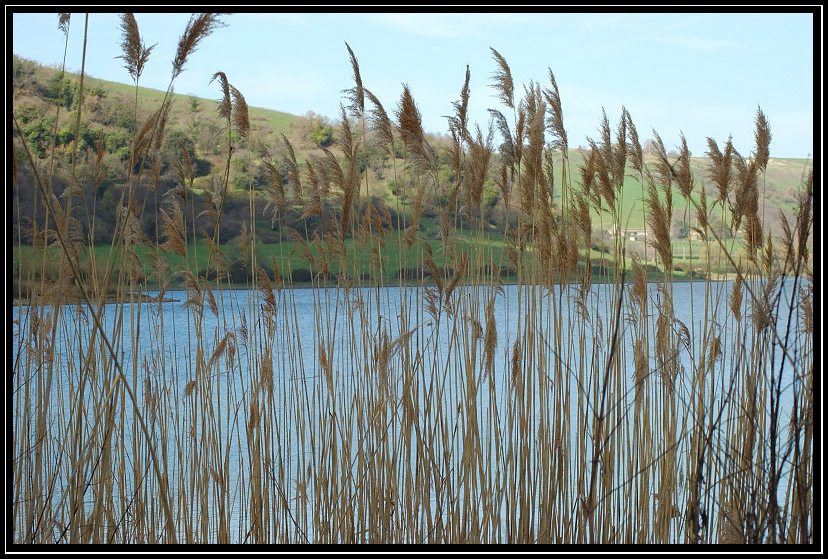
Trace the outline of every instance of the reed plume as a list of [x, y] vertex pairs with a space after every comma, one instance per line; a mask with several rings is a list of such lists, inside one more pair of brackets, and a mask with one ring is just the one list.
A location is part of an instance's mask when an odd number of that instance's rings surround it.
[[685, 199], [689, 199], [694, 185], [690, 168], [691, 154], [688, 148], [684, 134], [680, 134], [681, 144], [678, 161], [676, 167], [676, 181], [679, 191]]
[[186, 247], [183, 214], [178, 204], [173, 202], [169, 205], [172, 215], [162, 208], [160, 209], [162, 221], [162, 235], [167, 239], [161, 246], [162, 250], [169, 251], [184, 258], [186, 257]]
[[804, 190], [800, 194], [796, 214], [797, 262], [807, 263], [808, 259], [808, 243], [812, 236], [813, 232], [813, 215], [814, 211], [813, 204], [814, 193], [813, 184], [813, 170], [811, 167], [807, 174], [804, 183]]
[[523, 119], [526, 124], [528, 142], [522, 155], [524, 179], [522, 183], [523, 212], [528, 216], [532, 216], [537, 195], [537, 190], [545, 180], [543, 173], [543, 154], [545, 147], [545, 139], [544, 135], [546, 106], [540, 91], [540, 87], [536, 84], [530, 83], [525, 90], [525, 94], [519, 109], [520, 113], [524, 115]]
[[497, 91], [498, 97], [507, 107], [515, 109], [514, 98], [514, 84], [510, 69], [508, 64], [501, 54], [495, 49], [490, 47], [491, 52], [496, 62], [498, 67], [493, 76], [495, 84], [493, 86]]
[[626, 113], [626, 109], [622, 105], [622, 113], [617, 124], [616, 131], [616, 141], [613, 145], [612, 154], [612, 167], [613, 185], [619, 196], [621, 196], [625, 177], [625, 172], [628, 154], [627, 131], [627, 125], [628, 121]]
[[469, 141], [468, 130], [468, 106], [470, 95], [469, 83], [470, 79], [470, 69], [467, 64], [466, 69], [464, 84], [461, 90], [460, 99], [452, 103], [454, 110], [454, 115], [448, 117], [449, 127], [451, 132], [464, 141]]
[[179, 142], [175, 157], [173, 164], [176, 179], [178, 183], [178, 188], [184, 200], [186, 200], [186, 186], [189, 182], [191, 186], [195, 178], [195, 170], [193, 162], [188, 149], [183, 143]]
[[754, 156], [757, 167], [761, 173], [766, 170], [769, 159], [769, 146], [772, 136], [769, 124], [765, 115], [760, 108], [757, 108], [757, 112], [755, 120], [755, 131], [754, 135], [755, 139], [756, 149]]
[[629, 143], [630, 164], [633, 169], [639, 173], [643, 173], [644, 160], [643, 151], [636, 128], [628, 111], [622, 106], [624, 118], [626, 119], [630, 142]]
[[512, 387], [518, 389], [520, 388], [519, 382], [522, 378], [522, 367], [523, 353], [520, 338], [516, 338], [513, 344], [512, 353], [510, 364], [510, 382]]
[[437, 169], [436, 153], [427, 141], [422, 126], [422, 118], [414, 100], [408, 85], [404, 85], [402, 95], [397, 109], [395, 113], [397, 120], [401, 138], [412, 159], [414, 173], [418, 175], [434, 174]]
[[230, 86], [225, 73], [221, 71], [217, 71], [210, 80], [210, 83], [218, 79], [223, 94], [221, 100], [218, 101], [217, 112], [222, 119], [229, 120], [231, 119], [232, 109], [232, 101], [230, 91]]
[[734, 200], [731, 209], [734, 230], [738, 230], [744, 221], [746, 250], [750, 258], [754, 259], [757, 251], [762, 245], [764, 236], [759, 215], [759, 194], [757, 173], [758, 169], [756, 159], [747, 161], [735, 151], [735, 164], [737, 172], [737, 185]]
[[655, 166], [655, 172], [656, 182], [662, 186], [665, 194], [671, 189], [673, 180], [675, 175], [672, 165], [669, 161], [667, 151], [661, 138], [657, 131], [653, 130], [655, 153], [657, 160]]
[[709, 173], [710, 178], [718, 188], [718, 201], [723, 203], [728, 200], [732, 178], [732, 157], [734, 152], [732, 142], [730, 137], [726, 143], [724, 152], [721, 151], [714, 139], [707, 137], [708, 148], [707, 155], [711, 163], [711, 167]]
[[265, 187], [268, 196], [268, 200], [262, 212], [265, 213], [272, 207], [271, 220], [271, 224], [275, 224], [278, 211], [284, 214], [287, 210], [284, 185], [281, 173], [271, 159], [270, 154], [265, 150], [264, 156], [262, 162], [267, 172], [267, 179]]
[[466, 177], [463, 183], [465, 190], [465, 195], [467, 208], [480, 214], [481, 204], [484, 185], [488, 175], [489, 168], [489, 164], [492, 153], [491, 141], [492, 137], [492, 131], [490, 127], [488, 134], [484, 139], [482, 132], [478, 126], [476, 133], [476, 137], [470, 142], [469, 149], [469, 154], [470, 158]]
[[323, 216], [323, 210], [322, 200], [323, 196], [323, 188], [320, 183], [318, 175], [310, 158], [305, 161], [306, 173], [308, 180], [309, 187], [308, 192], [308, 201], [301, 218], [306, 219], [311, 216]]
[[384, 148], [388, 154], [393, 154], [394, 144], [393, 124], [385, 110], [380, 102], [372, 92], [365, 88], [364, 93], [373, 106], [369, 113], [373, 130], [377, 136], [378, 144]]
[[162, 105], [158, 110], [154, 111], [134, 137], [132, 150], [133, 156], [133, 160], [138, 161], [141, 157], [145, 157], [152, 145], [153, 139], [157, 125], [161, 118], [164, 107]]
[[493, 118], [494, 126], [501, 135], [503, 140], [499, 147], [499, 151], [504, 167], [513, 171], [515, 166], [519, 161], [518, 149], [511, 133], [507, 119], [499, 110], [489, 108], [489, 112]]
[[668, 202], [662, 203], [655, 185], [651, 180], [648, 181], [646, 205], [648, 213], [648, 224], [652, 232], [651, 243], [656, 250], [666, 271], [672, 270], [672, 245], [670, 235], [670, 216]]
[[342, 149], [345, 155], [347, 165], [345, 171], [336, 175], [342, 177], [340, 186], [343, 190], [342, 197], [342, 213], [340, 227], [341, 238], [344, 239], [351, 225], [352, 212], [359, 193], [360, 178], [359, 173], [359, 149], [360, 143], [353, 133], [344, 106], [340, 105], [341, 116], [340, 121], [341, 127]]
[[152, 50], [157, 44], [147, 47], [141, 38], [136, 20], [133, 13], [125, 13], [121, 15], [121, 28], [123, 35], [121, 46], [123, 54], [117, 58], [120, 58], [126, 62], [124, 66], [137, 84]]
[[484, 348], [484, 369], [489, 375], [493, 374], [495, 353], [497, 346], [498, 339], [497, 326], [494, 313], [494, 307], [496, 299], [496, 293], [491, 296], [487, 302], [485, 312], [486, 316], [485, 319]]
[[349, 54], [355, 86], [344, 91], [350, 100], [348, 108], [356, 118], [360, 118], [363, 114], [365, 110], [365, 90], [363, 87], [358, 61], [351, 47], [345, 41], [345, 44]]
[[198, 15], [192, 14], [179, 40], [172, 67], [172, 79], [173, 81], [183, 72], [187, 59], [197, 48], [200, 42], [218, 28], [227, 25], [218, 18], [224, 14], [216, 13], [203, 13]]
[[283, 133], [281, 136], [287, 152], [287, 157], [286, 161], [288, 166], [288, 170], [287, 174], [288, 184], [293, 192], [294, 196], [292, 203], [300, 205], [304, 205], [301, 179], [296, 157], [292, 144]]
[[245, 99], [241, 92], [235, 87], [230, 84], [230, 92], [232, 97], [233, 115], [233, 124], [235, 129], [241, 138], [248, 138], [250, 131], [250, 124], [249, 120], [248, 107]]
[[543, 88], [544, 96], [546, 100], [549, 113], [547, 124], [548, 128], [552, 133], [554, 139], [550, 144], [553, 149], [558, 149], [564, 152], [568, 152], [568, 140], [566, 131], [563, 122], [563, 114], [561, 100], [559, 90], [552, 70], [548, 68], [549, 77], [551, 88]]
[[58, 13], [59, 22], [58, 27], [60, 31], [67, 35], [68, 35], [70, 22], [71, 18], [71, 13]]
[[[603, 199], [615, 222], [617, 216], [615, 179], [614, 178], [616, 165], [612, 145], [611, 131], [606, 113], [602, 108], [602, 118], [599, 126], [600, 136], [599, 142], [589, 137], [587, 140], [591, 149], [595, 154], [593, 162], [598, 189], [594, 198], [597, 201]], [[599, 201], [595, 208], [601, 210], [602, 206]]]
[[730, 310], [738, 323], [741, 319], [741, 312], [743, 301], [742, 287], [744, 283], [743, 275], [739, 274], [735, 279], [730, 298]]

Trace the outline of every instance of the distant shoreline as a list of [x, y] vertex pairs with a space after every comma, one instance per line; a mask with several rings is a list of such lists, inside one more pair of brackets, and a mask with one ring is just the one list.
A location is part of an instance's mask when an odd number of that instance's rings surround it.
[[[700, 279], [683, 277], [673, 279], [671, 283], [700, 283], [734, 281], [738, 275], [734, 273], [727, 273], [722, 277], [714, 279]], [[328, 285], [319, 285], [303, 284], [286, 287], [282, 286], [281, 289], [292, 289], [301, 290], [322, 288], [327, 289], [338, 288], [336, 283]], [[132, 297], [137, 299], [133, 302], [141, 304], [159, 302], [158, 296], [147, 295], [146, 292], [141, 294], [133, 293]], [[211, 287], [214, 291], [251, 291], [260, 289], [241, 284], [217, 288]], [[107, 294], [103, 304], [130, 303], [130, 294], [126, 293], [121, 300], [114, 294]], [[397, 283], [379, 286], [385, 288], [417, 287], [430, 284], [424, 282], [418, 285]], [[15, 297], [11, 306], [30, 306], [29, 298]], [[83, 302], [80, 297], [74, 295], [66, 298], [65, 305], [75, 305]], [[164, 293], [177, 292], [186, 292], [186, 287], [182, 286], [166, 289]], [[179, 298], [163, 297], [160, 303], [171, 303], [180, 302]], [[612, 285], [614, 282], [600, 281], [592, 281], [593, 285]], [[500, 283], [505, 286], [518, 285], [517, 281], [504, 281]], [[353, 287], [364, 288], [376, 288], [372, 283]], [[648, 283], [661, 283], [662, 278], [648, 279]], [[578, 281], [555, 285], [578, 286]], [[630, 283], [629, 273], [625, 283]], [[148, 291], [154, 291], [157, 289], [149, 288]], [[461, 284], [467, 286], [473, 284]]]
[[[136, 303], [159, 303], [159, 298], [156, 296], [152, 296], [144, 294], [132, 294], [137, 299]], [[129, 303], [129, 294], [125, 294], [125, 298], [119, 299], [115, 294], [107, 294], [103, 303], [110, 304], [122, 302]], [[30, 306], [29, 298], [17, 297], [13, 299], [13, 306]], [[72, 296], [69, 300], [65, 301], [64, 305], [74, 305], [83, 303], [82, 299], [77, 296]], [[165, 297], [160, 300], [161, 303], [177, 302], [181, 300]]]

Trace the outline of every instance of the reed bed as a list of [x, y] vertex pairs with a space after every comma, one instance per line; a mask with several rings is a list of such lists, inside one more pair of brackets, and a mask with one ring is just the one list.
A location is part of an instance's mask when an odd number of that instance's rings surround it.
[[[155, 168], [171, 93], [190, 53], [222, 23], [218, 14], [195, 14], [181, 36], [165, 103], [134, 135], [131, 168], [112, 245], [123, 257], [97, 263], [77, 221], [96, 217], [72, 206], [73, 194], [96, 185], [75, 180], [60, 197], [51, 193], [52, 174], [28, 154], [49, 219], [47, 229], [30, 234], [43, 270], [50, 245], [60, 247], [56, 280], [27, 266], [32, 293], [13, 309], [11, 504], [9, 519], [13, 543], [588, 543], [714, 543], [813, 544], [814, 536], [813, 174], [804, 179], [796, 215], [783, 217], [785, 235], [776, 239], [763, 228], [763, 184], [771, 136], [765, 114], [757, 110], [755, 147], [749, 158], [709, 138], [709, 177], [719, 191], [700, 192], [683, 135], [678, 158], [671, 158], [656, 131], [657, 158], [646, 159], [627, 109], [613, 130], [605, 114], [583, 164], [571, 165], [561, 100], [552, 70], [547, 85], [525, 84], [521, 99], [505, 58], [492, 48], [498, 101], [488, 130], [468, 123], [469, 69], [450, 118], [452, 181], [440, 180], [437, 151], [428, 141], [409, 87], [391, 112], [366, 88], [355, 53], [346, 45], [355, 80], [340, 114], [338, 151], [298, 164], [290, 141], [267, 149], [287, 153], [284, 174], [273, 160], [266, 209], [277, 223], [291, 204], [325, 223], [326, 234], [314, 237], [282, 227], [283, 240], [298, 240], [315, 279], [311, 289], [297, 290], [276, 261], [259, 261], [255, 227], [243, 231], [243, 260], [252, 274], [244, 292], [232, 289], [219, 233], [235, 139], [253, 136], [243, 95], [222, 71], [212, 78], [222, 91], [218, 109], [227, 127], [227, 162], [203, 211], [212, 218], [206, 275], [190, 257], [196, 211], [186, 204], [193, 166], [182, 149], [178, 185], [159, 199], [155, 239], [140, 230], [147, 201], [134, 196], [134, 186], [159, 180]], [[672, 264], [677, 241], [668, 234], [673, 212], [681, 213], [737, 272], [725, 282], [710, 267], [690, 288], [690, 309], [677, 307]], [[602, 228], [623, 226], [621, 187], [627, 174], [638, 177], [647, 226], [645, 259], [628, 258], [620, 236], [599, 276], [594, 275], [589, 252], [596, 214]], [[408, 226], [398, 232], [384, 207], [373, 204], [359, 161], [368, 141], [392, 153], [399, 140], [406, 154], [393, 173], [411, 187]], [[481, 205], [484, 181], [491, 176], [515, 216], [504, 228], [505, 249], [496, 252], [484, 233]], [[123, 15], [123, 59], [136, 84], [152, 48], [143, 44], [132, 14]], [[416, 274], [390, 286], [383, 271], [391, 249], [419, 263]], [[747, 240], [743, 249], [709, 225], [716, 211]], [[418, 219], [427, 208], [440, 215], [440, 236], [422, 236]], [[144, 274], [138, 250], [152, 254], [153, 274]], [[359, 265], [352, 245], [370, 255], [369, 272]], [[250, 223], [262, 211], [250, 185]], [[180, 255], [183, 265], [170, 270], [167, 254]], [[657, 264], [663, 275], [648, 281], [647, 269]], [[431, 208], [437, 192], [449, 203]], [[117, 302], [105, 300], [113, 284]], [[187, 287], [174, 293], [173, 278]], [[163, 302], [173, 292], [181, 302]]]

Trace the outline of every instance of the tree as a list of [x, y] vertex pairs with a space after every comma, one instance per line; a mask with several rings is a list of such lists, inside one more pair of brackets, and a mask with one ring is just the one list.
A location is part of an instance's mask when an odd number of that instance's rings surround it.
[[488, 180], [485, 184], [483, 194], [483, 202], [484, 206], [488, 209], [492, 209], [496, 205], [499, 198], [499, 194], [497, 190], [492, 186], [492, 181]]
[[196, 165], [196, 148], [195, 143], [189, 135], [180, 129], [174, 129], [167, 132], [162, 142], [163, 162], [162, 172], [166, 172], [169, 167], [173, 165], [175, 161], [181, 157], [181, 147], [183, 146], [190, 160], [191, 164]]
[[47, 147], [49, 146], [52, 130], [52, 125], [48, 119], [39, 119], [23, 127], [23, 132], [32, 150], [36, 153], [39, 158], [45, 158]]
[[311, 134], [311, 138], [314, 143], [323, 147], [329, 147], [333, 142], [333, 127], [326, 123], [321, 119], [317, 119], [314, 124]]
[[674, 229], [675, 235], [677, 239], [685, 239], [688, 237], [690, 229], [688, 224], [683, 220], [677, 220], [675, 224]]
[[710, 220], [710, 229], [714, 231], [720, 238], [725, 239], [732, 239], [733, 235], [730, 226], [720, 217], [715, 217]]
[[190, 95], [189, 98], [190, 106], [190, 110], [192, 114], [196, 114], [200, 112], [200, 103], [199, 98], [194, 95]]
[[43, 96], [48, 99], [57, 100], [62, 107], [71, 108], [73, 105], [74, 99], [78, 89], [77, 83], [68, 78], [62, 77], [61, 73], [57, 72], [47, 79], [45, 86], [42, 90]]

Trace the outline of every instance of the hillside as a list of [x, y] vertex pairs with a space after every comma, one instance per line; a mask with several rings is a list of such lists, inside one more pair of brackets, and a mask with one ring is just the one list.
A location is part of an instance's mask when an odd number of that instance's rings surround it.
[[[165, 92], [86, 77], [79, 131], [76, 141], [79, 78], [15, 56], [13, 62], [13, 109], [21, 130], [15, 129], [16, 181], [11, 237], [13, 244], [30, 245], [48, 226], [44, 206], [39, 202], [30, 161], [19, 140], [22, 132], [41, 175], [49, 176], [56, 198], [63, 198], [73, 169], [81, 186], [74, 213], [77, 237], [96, 246], [110, 245], [128, 176], [141, 177], [133, 193], [141, 208], [138, 218], [145, 238], [160, 245], [164, 238], [158, 215], [169, 192], [184, 188], [191, 240], [212, 237], [208, 208], [226, 174], [228, 181], [217, 238], [227, 253], [255, 231], [258, 243], [265, 245], [322, 239], [341, 218], [345, 189], [337, 188], [333, 176], [349, 165], [346, 150], [355, 148], [352, 158], [359, 187], [354, 193], [355, 218], [361, 220], [374, 209], [385, 215], [389, 228], [402, 234], [415, 216], [419, 233], [434, 241], [446, 236], [446, 227], [462, 232], [480, 228], [499, 246], [504, 246], [503, 232], [516, 223], [521, 204], [518, 194], [505, 199], [518, 185], [502, 173], [503, 154], [492, 147], [501, 145], [497, 133], [478, 142], [490, 153], [478, 187], [478, 209], [472, 208], [455, 189], [458, 179], [449, 136], [426, 136], [434, 166], [426, 190], [415, 170], [417, 159], [396, 127], [393, 148], [382, 146], [373, 129], [363, 139], [352, 129], [353, 146], [344, 142], [343, 124], [312, 113], [298, 116], [260, 108], [248, 108], [249, 133], [242, 136], [231, 130], [228, 137], [228, 123], [219, 113], [219, 101], [175, 94], [165, 121], [163, 136], [129, 172], [135, 141], [163, 101]], [[624, 181], [615, 195], [620, 225], [613, 227], [606, 198], [592, 193], [592, 248], [600, 255], [615, 243], [611, 231], [624, 229], [630, 254], [647, 255], [640, 237], [645, 225], [646, 180], [627, 166]], [[775, 235], [780, 234], [780, 210], [791, 220], [809, 160], [770, 158], [761, 186], [761, 207], [765, 226]], [[567, 187], [582, 190], [588, 151], [569, 150], [565, 165], [561, 151], [547, 149], [544, 156], [554, 214], [563, 209], [561, 174], [567, 171]], [[675, 240], [694, 239], [695, 209], [688, 208], [673, 184], [673, 213], [670, 230]], [[711, 162], [705, 157], [692, 157], [689, 165], [693, 179], [693, 197], [697, 202], [703, 186], [710, 201], [718, 194], [710, 175]], [[660, 158], [645, 150], [644, 161], [649, 168], [656, 168]], [[280, 213], [274, 206], [274, 184], [282, 189]], [[712, 208], [711, 222], [721, 219], [721, 209]], [[460, 173], [480, 173], [465, 162]], [[398, 275], [408, 265], [397, 255]], [[703, 245], [688, 244], [690, 252], [701, 253]], [[686, 258], [687, 248], [675, 251], [674, 258]], [[228, 160], [228, 142], [232, 143], [232, 157]], [[677, 153], [667, 155], [676, 162]]]

